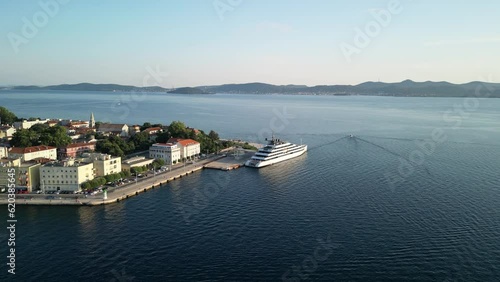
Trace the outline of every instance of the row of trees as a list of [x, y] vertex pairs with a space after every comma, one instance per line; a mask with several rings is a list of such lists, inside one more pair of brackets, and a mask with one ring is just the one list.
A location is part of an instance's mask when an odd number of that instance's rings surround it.
[[157, 169], [165, 165], [165, 161], [162, 159], [155, 159], [151, 165], [150, 167], [146, 166], [134, 167], [131, 168], [130, 172], [134, 174], [142, 173], [147, 171], [151, 168]]
[[114, 182], [114, 181], [128, 177], [132, 174], [128, 171], [121, 171], [123, 172], [112, 174], [110, 174], [103, 177], [98, 177], [91, 180], [85, 182], [81, 184], [82, 189], [85, 190], [93, 189], [103, 185], [110, 182]]

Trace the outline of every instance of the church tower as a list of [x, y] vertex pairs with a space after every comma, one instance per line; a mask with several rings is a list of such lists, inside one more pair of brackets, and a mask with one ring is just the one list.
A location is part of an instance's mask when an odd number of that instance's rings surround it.
[[93, 112], [92, 111], [90, 118], [89, 127], [91, 128], [95, 128], [95, 121]]

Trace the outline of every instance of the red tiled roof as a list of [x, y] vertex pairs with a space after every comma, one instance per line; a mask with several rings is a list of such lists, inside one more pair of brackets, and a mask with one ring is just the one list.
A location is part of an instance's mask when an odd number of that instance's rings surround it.
[[10, 150], [10, 153], [19, 154], [24, 154], [33, 152], [49, 150], [53, 149], [57, 149], [54, 147], [43, 145], [40, 146], [36, 146], [28, 147], [22, 148], [24, 147], [15, 147]]
[[159, 127], [150, 127], [152, 128], [148, 128], [143, 131], [147, 132], [156, 131], [163, 130]]
[[196, 141], [191, 139], [172, 138], [171, 138], [167, 141], [170, 143], [179, 143], [183, 146], [186, 146], [198, 144], [200, 143]]

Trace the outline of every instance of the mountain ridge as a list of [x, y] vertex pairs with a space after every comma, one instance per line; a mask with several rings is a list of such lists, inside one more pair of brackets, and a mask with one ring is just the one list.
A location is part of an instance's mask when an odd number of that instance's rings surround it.
[[151, 86], [143, 87], [115, 84], [97, 84], [89, 83], [67, 84], [44, 86], [22, 86], [0, 87], [0, 89], [19, 90], [88, 91], [154, 92], [167, 93], [194, 94], [198, 91], [200, 94], [211, 93], [244, 94], [284, 94], [307, 95], [357, 95], [380, 96], [413, 97], [473, 97], [471, 96], [500, 98], [500, 83], [494, 83], [474, 81], [461, 84], [455, 84], [444, 81], [435, 82], [431, 81], [417, 82], [408, 79], [403, 81], [393, 83], [368, 81], [355, 85], [321, 85], [311, 86], [287, 84], [289, 85], [277, 85], [259, 82], [243, 83], [239, 83], [191, 87], [183, 87], [175, 89], [169, 89], [158, 86]]

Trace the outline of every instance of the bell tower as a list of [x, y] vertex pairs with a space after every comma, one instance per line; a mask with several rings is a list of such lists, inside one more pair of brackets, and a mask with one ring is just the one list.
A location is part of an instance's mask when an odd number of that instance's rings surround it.
[[90, 118], [89, 127], [91, 128], [95, 128], [95, 121], [93, 112], [92, 111]]

